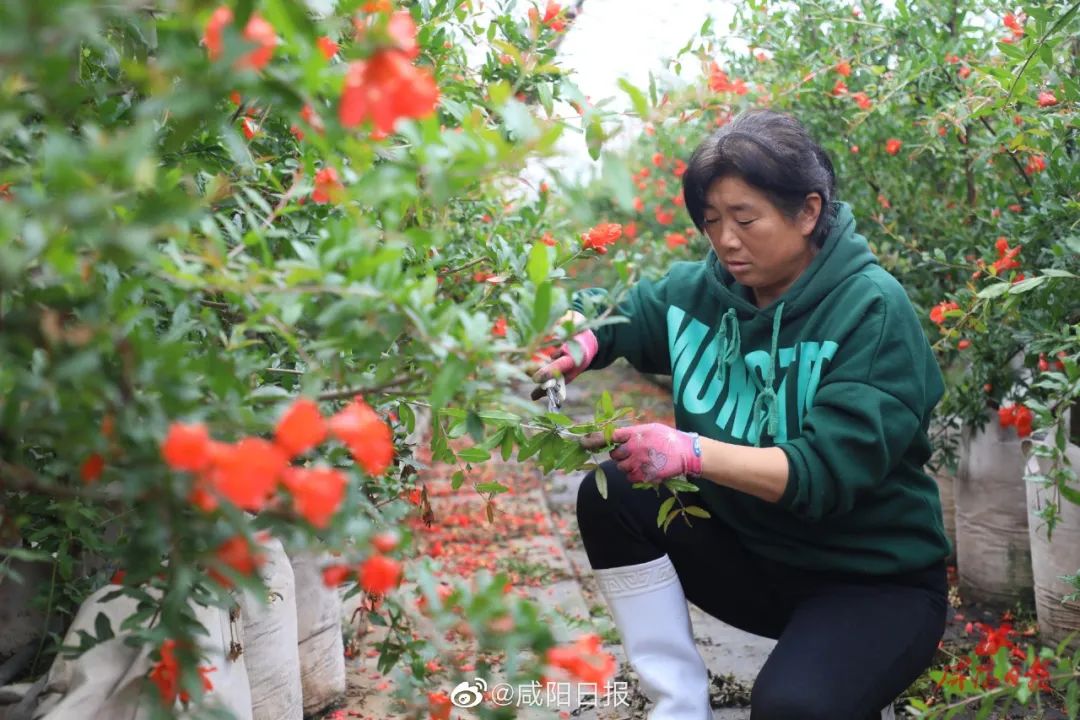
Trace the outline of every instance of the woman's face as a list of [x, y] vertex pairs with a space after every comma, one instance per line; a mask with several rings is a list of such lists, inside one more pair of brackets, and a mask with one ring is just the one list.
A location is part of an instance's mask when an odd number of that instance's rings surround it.
[[721, 263], [739, 283], [753, 289], [758, 307], [765, 307], [785, 292], [809, 265], [818, 248], [808, 240], [821, 210], [821, 197], [816, 193], [809, 194], [803, 209], [792, 221], [771, 203], [766, 195], [737, 176], [727, 176], [714, 181], [707, 190], [704, 217], [705, 231]]

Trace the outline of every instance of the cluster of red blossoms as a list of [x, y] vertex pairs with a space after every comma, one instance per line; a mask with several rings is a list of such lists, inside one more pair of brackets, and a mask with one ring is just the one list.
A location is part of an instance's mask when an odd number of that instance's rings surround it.
[[561, 32], [566, 28], [565, 15], [562, 11], [560, 5], [552, 0], [548, 0], [543, 17], [541, 17], [536, 7], [530, 7], [528, 11], [528, 18], [532, 27], [543, 25], [548, 27], [555, 32]]
[[[870, 110], [874, 105], [865, 92], [860, 91], [849, 95], [855, 101], [858, 107], [863, 110]], [[831, 92], [834, 97], [838, 97], [849, 93], [848, 87], [843, 79], [838, 79], [835, 84]], [[851, 65], [846, 61], [841, 61], [833, 69], [844, 78], [850, 77], [851, 73]]]
[[394, 451], [392, 429], [359, 397], [332, 417], [324, 419], [314, 401], [301, 398], [293, 403], [278, 423], [273, 442], [259, 437], [246, 437], [233, 444], [213, 441], [204, 425], [174, 423], [162, 444], [162, 456], [171, 468], [197, 474], [190, 501], [204, 511], [213, 511], [222, 497], [241, 509], [256, 512], [265, 508], [280, 484], [291, 494], [295, 511], [317, 527], [326, 527], [344, 498], [348, 478], [338, 469], [318, 466], [309, 468], [292, 466], [289, 461], [323, 442], [330, 433], [349, 448], [352, 455], [368, 474], [378, 477], [391, 465]]
[[1015, 426], [1018, 437], [1026, 437], [1030, 435], [1032, 430], [1033, 416], [1031, 410], [1022, 405], [1014, 404], [1004, 405], [998, 410], [999, 425], [1003, 428], [1011, 426]]
[[[178, 697], [185, 704], [189, 702], [190, 696], [186, 691], [180, 689], [180, 683], [181, 671], [175, 653], [176, 641], [172, 639], [166, 639], [162, 644], [159, 650], [160, 660], [154, 665], [149, 674], [149, 678], [157, 687], [161, 699], [166, 706], [171, 707]], [[199, 667], [198, 672], [202, 682], [204, 692], [209, 692], [214, 688], [208, 676], [209, 673], [215, 671], [215, 667]]]
[[[366, 59], [349, 62], [339, 108], [339, 120], [344, 127], [351, 128], [369, 121], [373, 124], [372, 138], [382, 139], [392, 131], [397, 120], [402, 117], [421, 118], [433, 113], [439, 97], [438, 87], [430, 73], [411, 64], [419, 55], [419, 46], [416, 40], [417, 28], [408, 11], [391, 12], [391, 3], [387, 0], [364, 3], [362, 10], [370, 16], [358, 16], [354, 23], [358, 38], [363, 37], [384, 15], [389, 15], [385, 22], [386, 44]], [[238, 60], [237, 67], [260, 70], [269, 64], [278, 41], [273, 26], [257, 13], [252, 13], [242, 34], [244, 39], [257, 47]], [[203, 40], [211, 60], [217, 60], [223, 51], [223, 30], [233, 22], [233, 13], [227, 6], [221, 6], [215, 10], [205, 28]], [[338, 53], [339, 46], [331, 37], [320, 37], [317, 41], [318, 49], [328, 60]], [[321, 122], [310, 106], [305, 106], [302, 116], [309, 126], [321, 132]], [[243, 130], [249, 139], [257, 133], [257, 126], [247, 120]], [[303, 131], [295, 124], [292, 131], [299, 139], [303, 139]]]
[[[546, 662], [551, 668], [563, 671], [579, 683], [594, 684], [598, 688], [604, 687], [616, 670], [616, 660], [612, 655], [602, 651], [599, 635], [591, 633], [579, 637], [572, 646], [551, 648], [546, 652]], [[540, 680], [544, 686], [551, 681], [546, 676]]]
[[607, 247], [615, 243], [623, 234], [623, 229], [620, 224], [612, 223], [601, 223], [582, 235], [582, 250], [593, 249], [598, 253], [602, 255], [607, 253]]
[[976, 630], [983, 635], [974, 650], [974, 655], [986, 659], [972, 668], [972, 656], [961, 657], [946, 667], [943, 675], [937, 684], [939, 688], [943, 686], [959, 691], [997, 688], [1001, 684], [994, 676], [995, 657], [1001, 648], [1009, 649], [1008, 658], [1011, 666], [1004, 676], [1003, 681], [1005, 685], [1015, 687], [1019, 685], [1022, 677], [1027, 679], [1029, 691], [1051, 691], [1049, 681], [1050, 673], [1041, 658], [1034, 658], [1026, 671], [1011, 663], [1023, 663], [1028, 660], [1028, 654], [1009, 638], [1016, 634], [1010, 623], [1004, 623], [997, 628], [977, 622], [967, 624], [966, 629], [969, 633]]
[[383, 532], [373, 536], [371, 544], [377, 552], [369, 557], [354, 570], [347, 565], [339, 564], [331, 565], [323, 569], [323, 582], [328, 587], [335, 587], [355, 577], [361, 587], [369, 593], [381, 595], [396, 587], [402, 578], [402, 569], [399, 562], [385, 555], [397, 547], [398, 537], [394, 532]]
[[711, 61], [709, 67], [709, 86], [712, 91], [718, 93], [733, 93], [740, 96], [748, 94], [748, 88], [744, 80], [740, 79], [730, 80], [727, 74], [721, 70], [715, 61]]
[[[346, 127], [354, 127], [370, 119], [374, 124], [373, 138], [379, 139], [389, 134], [400, 117], [421, 118], [433, 113], [439, 97], [438, 87], [430, 73], [410, 64], [420, 53], [416, 38], [417, 28], [408, 11], [398, 11], [391, 15], [385, 27], [393, 45], [377, 51], [365, 61], [354, 61], [349, 65], [339, 111], [340, 123]], [[366, 21], [358, 18], [355, 23], [357, 33], [362, 36], [369, 27]]]

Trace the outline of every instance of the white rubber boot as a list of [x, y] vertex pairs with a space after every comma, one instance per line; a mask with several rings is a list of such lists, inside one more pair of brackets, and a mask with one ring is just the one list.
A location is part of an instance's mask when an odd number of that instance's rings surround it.
[[666, 554], [656, 560], [631, 566], [593, 570], [610, 609], [628, 659], [640, 679], [644, 693], [655, 703], [648, 720], [712, 720], [707, 670], [694, 641], [686, 597], [670, 559]]

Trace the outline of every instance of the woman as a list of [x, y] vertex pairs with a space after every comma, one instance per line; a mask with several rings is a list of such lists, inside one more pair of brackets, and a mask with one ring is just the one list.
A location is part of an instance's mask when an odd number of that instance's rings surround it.
[[[738, 117], [697, 147], [682, 178], [686, 209], [713, 246], [704, 261], [675, 263], [661, 281], [639, 281], [616, 311], [627, 320], [579, 333], [536, 376], [536, 398], [560, 372], [568, 382], [585, 369], [604, 368], [621, 356], [642, 372], [672, 374], [676, 429], [652, 423], [616, 429], [611, 459], [602, 463], [608, 498], [601, 497], [592, 471], [579, 489], [577, 515], [586, 551], [630, 660], [654, 705], [651, 720], [704, 720], [711, 717], [706, 670], [694, 642], [685, 600], [732, 626], [779, 641], [752, 688], [751, 720], [856, 720], [892, 716], [892, 702], [929, 666], [944, 628], [947, 605], [945, 558], [950, 554], [936, 483], [922, 470], [931, 453], [927, 430], [932, 411], [944, 391], [940, 371], [905, 291], [879, 264], [855, 226], [849, 206], [836, 201], [832, 162], [795, 119], [772, 111], [752, 111]], [[699, 494], [682, 493], [683, 503], [705, 506], [710, 518], [676, 519], [665, 531], [656, 527], [659, 505], [672, 494], [660, 482], [684, 474], [699, 487]], [[575, 294], [576, 322], [582, 321], [604, 291], [591, 290]], [[590, 450], [605, 447], [600, 434], [582, 439]], [[636, 481], [657, 484], [655, 491], [631, 488]]]

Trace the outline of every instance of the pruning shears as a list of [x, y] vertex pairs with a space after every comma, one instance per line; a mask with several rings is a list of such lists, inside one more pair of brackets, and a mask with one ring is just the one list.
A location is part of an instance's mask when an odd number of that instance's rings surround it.
[[545, 381], [541, 386], [547, 393], [549, 412], [557, 412], [560, 408], [566, 397], [566, 384], [563, 377], [559, 376]]

